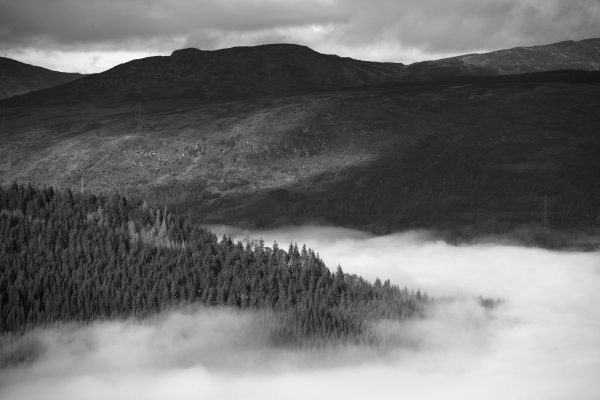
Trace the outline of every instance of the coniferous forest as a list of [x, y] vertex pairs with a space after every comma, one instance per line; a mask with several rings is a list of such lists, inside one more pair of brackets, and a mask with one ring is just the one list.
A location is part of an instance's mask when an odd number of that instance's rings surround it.
[[166, 207], [151, 207], [141, 200], [131, 200], [117, 194], [101, 195], [56, 190], [50, 187], [42, 189], [14, 184], [0, 190], [0, 332], [18, 333], [57, 322], [82, 322], [133, 317], [144, 318], [165, 310], [188, 305], [216, 306], [265, 311], [278, 321], [274, 342], [284, 344], [338, 340], [363, 342], [370, 323], [379, 319], [402, 320], [422, 314], [425, 304], [432, 301], [426, 294], [376, 280], [373, 284], [355, 275], [345, 274], [340, 266], [333, 274], [313, 250], [291, 244], [286, 252], [275, 244], [267, 248], [262, 241], [234, 242], [230, 236], [219, 238], [207, 229], [191, 224], [187, 218], [172, 215]]

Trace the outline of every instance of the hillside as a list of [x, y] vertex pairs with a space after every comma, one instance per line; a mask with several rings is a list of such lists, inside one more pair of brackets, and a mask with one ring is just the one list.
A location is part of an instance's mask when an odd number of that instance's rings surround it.
[[[382, 82], [413, 67], [364, 62], [317, 54], [302, 46], [276, 45], [208, 52], [186, 50], [171, 56], [138, 60], [63, 86], [5, 101], [6, 113], [0, 144], [0, 179], [66, 188], [80, 188], [99, 193], [113, 190], [169, 205], [171, 212], [190, 216], [198, 223], [228, 223], [249, 229], [310, 222], [348, 226], [380, 233], [407, 229], [426, 228], [444, 231], [450, 240], [461, 241], [483, 235], [516, 232], [543, 232], [541, 204], [548, 200], [550, 231], [596, 233], [600, 227], [600, 194], [596, 180], [600, 173], [600, 116], [600, 72], [570, 70], [512, 75], [487, 75], [447, 78], [440, 81], [386, 82], [340, 91], [322, 91], [352, 82]], [[209, 89], [225, 81], [209, 81], [210, 69], [197, 69], [201, 59], [245, 59], [240, 54], [263, 61], [246, 67], [244, 74], [230, 76], [229, 85], [205, 98], [152, 96], [145, 102], [130, 93], [159, 93], [149, 82], [163, 82], [162, 92], [184, 90], [188, 82], [203, 79]], [[106, 99], [76, 102], [68, 93], [83, 82], [96, 82], [106, 89]], [[285, 70], [281, 56], [307, 58], [296, 70]], [[277, 49], [277, 68], [268, 81], [266, 54]], [[47, 101], [28, 102], [40, 95], [49, 97]], [[116, 93], [126, 101], [107, 101]], [[260, 94], [251, 88], [266, 82]], [[302, 76], [307, 86], [293, 86]], [[148, 63], [162, 68], [137, 69]], [[234, 61], [217, 71], [230, 71]], [[263, 78], [249, 79], [254, 72]], [[321, 73], [310, 75], [319, 66]]]
[[17, 95], [61, 85], [80, 78], [84, 75], [76, 73], [66, 73], [54, 71], [44, 68], [27, 64], [8, 58], [0, 57], [0, 100]]
[[600, 70], [600, 38], [577, 41], [567, 41], [546, 45], [526, 47], [520, 47], [481, 54], [468, 54], [445, 59], [415, 63], [407, 66], [407, 73], [416, 75], [421, 79], [441, 79], [451, 77], [470, 75], [493, 75], [516, 74], [563, 69], [588, 70]]

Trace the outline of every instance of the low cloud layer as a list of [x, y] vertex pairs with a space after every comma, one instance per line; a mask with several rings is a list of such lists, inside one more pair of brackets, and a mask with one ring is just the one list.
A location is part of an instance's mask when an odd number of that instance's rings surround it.
[[[370, 279], [387, 278], [402, 286], [419, 287], [437, 298], [453, 295], [459, 300], [444, 302], [428, 310], [428, 318], [403, 324], [383, 322], [373, 328], [393, 345], [384, 352], [366, 348], [350, 348], [322, 353], [316, 353], [270, 347], [268, 341], [268, 321], [259, 315], [219, 310], [186, 310], [163, 315], [142, 323], [126, 322], [107, 322], [84, 326], [59, 327], [32, 334], [32, 341], [42, 343], [43, 353], [32, 365], [0, 371], [0, 398], [5, 399], [106, 399], [192, 399], [348, 398], [491, 399], [521, 398], [534, 399], [597, 399], [600, 395], [600, 308], [600, 254], [558, 252], [502, 245], [452, 246], [430, 240], [424, 232], [375, 237], [351, 230], [327, 228], [295, 228], [286, 230], [255, 233], [269, 245], [275, 239], [283, 249], [290, 242], [306, 243], [317, 250], [331, 269], [340, 263], [346, 273], [357, 273]], [[505, 299], [501, 306], [491, 311], [482, 308], [472, 298], [478, 294]], [[227, 229], [242, 239], [242, 232]]]
[[[409, 0], [405, 1], [379, 0], [308, 0], [300, 2], [287, 0], [144, 0], [113, 1], [107, 0], [86, 1], [74, 0], [0, 0], [0, 54], [51, 59], [83, 51], [94, 57], [109, 57], [113, 52], [154, 53], [167, 54], [180, 47], [196, 47], [208, 49], [279, 42], [289, 42], [307, 45], [318, 51], [362, 59], [408, 63], [450, 55], [520, 46], [544, 44], [567, 40], [577, 40], [600, 36], [600, 4], [594, 0], [451, 0]], [[93, 65], [81, 55], [80, 60], [92, 73], [107, 65], [102, 62]]]

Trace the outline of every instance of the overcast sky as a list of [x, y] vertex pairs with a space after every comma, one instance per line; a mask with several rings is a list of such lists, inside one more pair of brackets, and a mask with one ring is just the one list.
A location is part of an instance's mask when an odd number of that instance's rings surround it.
[[0, 55], [61, 71], [99, 72], [131, 59], [154, 55], [167, 55], [177, 48], [194, 47], [209, 50], [227, 47], [281, 42], [303, 44], [323, 53], [333, 53], [358, 59], [409, 63], [466, 53], [600, 37], [600, 0], [0, 0]]

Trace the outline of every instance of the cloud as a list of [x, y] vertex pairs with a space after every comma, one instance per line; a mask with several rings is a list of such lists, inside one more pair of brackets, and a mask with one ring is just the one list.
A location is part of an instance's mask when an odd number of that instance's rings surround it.
[[323, 1], [309, 0], [303, 2], [264, 0], [231, 0], [226, 2], [213, 0], [134, 0], [120, 1], [104, 0], [90, 1], [68, 0], [25, 0], [19, 2], [3, 1], [0, 23], [3, 27], [1, 37], [4, 44], [28, 45], [37, 44], [79, 49], [83, 46], [94, 46], [98, 48], [131, 49], [143, 45], [160, 49], [163, 40], [168, 44], [179, 37], [209, 35], [219, 33], [254, 32], [279, 28], [335, 22], [341, 22], [343, 15]]
[[352, 21], [345, 28], [335, 33], [337, 39], [348, 45], [352, 42], [365, 43], [381, 40], [386, 40], [399, 43], [408, 48], [418, 48], [425, 52], [458, 52], [462, 53], [480, 50], [500, 49], [517, 46], [546, 44], [564, 40], [582, 39], [599, 36], [600, 6], [597, 1], [581, 0], [570, 1], [552, 0], [541, 1], [533, 0], [499, 0], [489, 1], [469, 0], [447, 1], [435, 0], [423, 1], [411, 0], [400, 2], [388, 0], [377, 0], [375, 4], [355, 0]]
[[[96, 323], [91, 325], [59, 327], [34, 333], [33, 340], [43, 344], [45, 351], [32, 365], [0, 371], [0, 399], [105, 399], [192, 399], [348, 398], [491, 399], [521, 398], [534, 399], [597, 399], [600, 395], [600, 308], [600, 254], [561, 252], [504, 245], [451, 246], [432, 240], [426, 231], [378, 237], [347, 229], [303, 227], [255, 233], [255, 237], [263, 237], [268, 245], [275, 238], [284, 249], [290, 241], [308, 244], [317, 250], [332, 270], [340, 262], [346, 273], [356, 273], [369, 278], [389, 278], [402, 286], [419, 287], [438, 297], [455, 295], [458, 301], [442, 302], [428, 310], [428, 317], [401, 324], [383, 321], [374, 328], [393, 345], [382, 352], [366, 348], [348, 348], [337, 352], [317, 353], [270, 347], [267, 339], [268, 323], [255, 314], [218, 310], [186, 310], [163, 315], [140, 323], [129, 321]], [[480, 295], [504, 298], [505, 302], [493, 311], [484, 310], [471, 298]], [[241, 239], [243, 232], [227, 228]]]
[[412, 62], [452, 55], [512, 47], [545, 44], [566, 40], [577, 40], [600, 36], [600, 4], [595, 0], [377, 0], [306, 0], [301, 2], [289, 0], [135, 0], [120, 1], [103, 0], [0, 0], [0, 53], [16, 56], [19, 51], [104, 51], [153, 52], [165, 55], [180, 47], [198, 47], [207, 50], [240, 45], [253, 45], [277, 42], [288, 42], [307, 45], [321, 52], [378, 61]]

